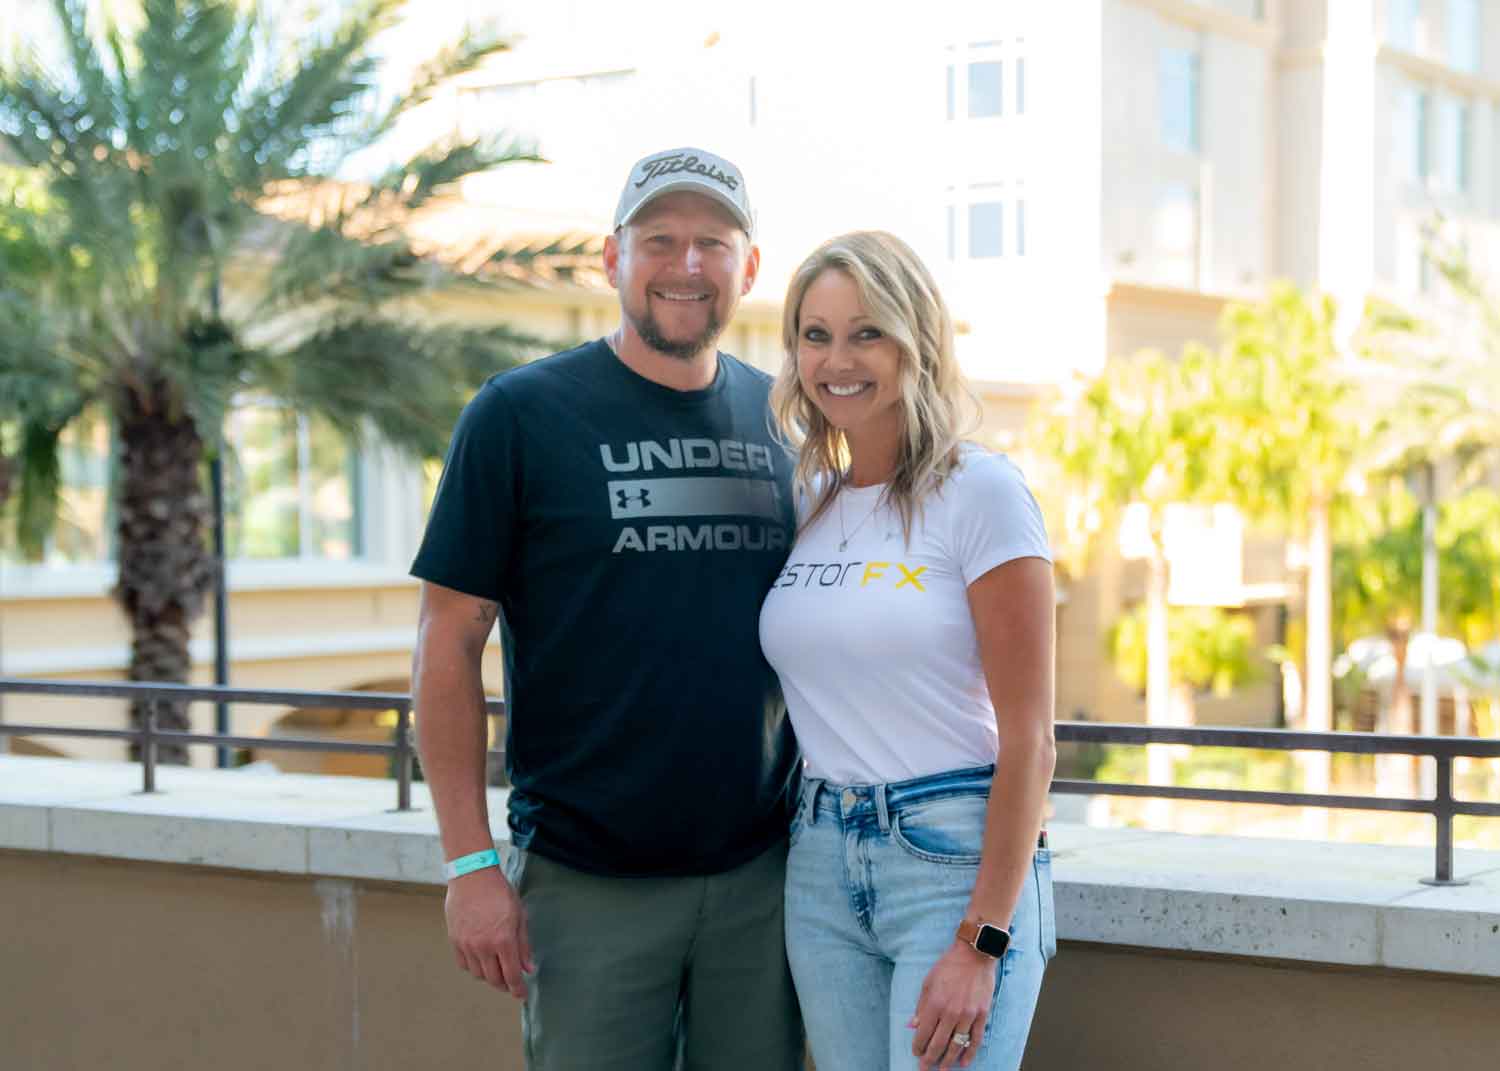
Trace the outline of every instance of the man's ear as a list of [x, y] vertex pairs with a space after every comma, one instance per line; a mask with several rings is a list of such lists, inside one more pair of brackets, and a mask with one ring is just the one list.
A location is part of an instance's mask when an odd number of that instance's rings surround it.
[[606, 237], [603, 252], [603, 264], [609, 284], [614, 288], [618, 288], [617, 281], [621, 251], [622, 231], [616, 231]]
[[745, 269], [745, 277], [740, 296], [743, 297], [749, 293], [757, 277], [760, 263], [760, 251], [757, 245], [751, 244], [748, 250]]

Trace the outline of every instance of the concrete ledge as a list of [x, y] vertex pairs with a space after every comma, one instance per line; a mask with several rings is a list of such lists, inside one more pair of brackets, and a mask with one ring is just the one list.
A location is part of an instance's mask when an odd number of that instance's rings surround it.
[[[1207, 954], [1500, 978], [1500, 853], [1459, 851], [1454, 868], [1470, 885], [1435, 889], [1418, 882], [1431, 869], [1431, 851], [1416, 848], [1180, 835], [1053, 824], [1052, 835], [1059, 938], [1071, 941]], [[394, 781], [169, 767], [159, 769], [159, 794], [139, 795], [140, 771], [136, 765], [0, 756], [0, 848], [312, 876], [440, 886], [440, 852], [426, 788], [414, 785], [414, 812], [396, 814]], [[506, 840], [504, 790], [490, 791], [492, 830], [502, 849]]]

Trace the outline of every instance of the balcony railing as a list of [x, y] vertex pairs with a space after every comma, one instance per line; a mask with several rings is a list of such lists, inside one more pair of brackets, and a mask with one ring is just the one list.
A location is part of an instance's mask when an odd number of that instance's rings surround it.
[[[1085, 722], [1057, 722], [1056, 737], [1059, 742], [1206, 747], [1430, 757], [1437, 763], [1433, 798], [1416, 798], [1147, 785], [1056, 778], [1050, 788], [1055, 793], [1123, 796], [1425, 814], [1433, 816], [1436, 826], [1434, 875], [1421, 881], [1435, 885], [1466, 885], [1453, 874], [1453, 819], [1459, 815], [1500, 818], [1500, 804], [1456, 798], [1453, 793], [1453, 765], [1456, 758], [1500, 759], [1500, 741], [1473, 738], [1257, 729], [1166, 727]], [[413, 761], [410, 695], [392, 693], [295, 691], [126, 682], [58, 682], [0, 677], [0, 693], [139, 700], [220, 702], [302, 708], [396, 710], [397, 720], [391, 744], [322, 739], [247, 737], [158, 729], [152, 713], [141, 728], [104, 729], [0, 722], [0, 734], [126, 740], [139, 746], [143, 793], [156, 792], [157, 747], [162, 743], [386, 755], [392, 757], [397, 785], [397, 810], [410, 810]], [[490, 716], [504, 716], [505, 702], [491, 698], [485, 702]], [[490, 749], [489, 757], [503, 760], [503, 749]]]

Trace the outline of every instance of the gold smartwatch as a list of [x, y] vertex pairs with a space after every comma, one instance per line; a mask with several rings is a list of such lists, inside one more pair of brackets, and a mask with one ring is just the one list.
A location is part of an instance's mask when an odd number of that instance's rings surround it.
[[1011, 941], [1011, 935], [1005, 928], [982, 921], [972, 921], [965, 919], [958, 926], [956, 936], [958, 940], [972, 947], [981, 954], [997, 959], [1003, 957]]

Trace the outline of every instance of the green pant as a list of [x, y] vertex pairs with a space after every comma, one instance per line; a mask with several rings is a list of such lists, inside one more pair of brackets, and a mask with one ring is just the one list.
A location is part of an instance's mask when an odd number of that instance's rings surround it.
[[802, 1027], [785, 955], [783, 916], [786, 845], [781, 842], [761, 856], [726, 873], [704, 877], [618, 878], [586, 874], [532, 853], [512, 851], [507, 870], [525, 905], [536, 969], [521, 1016], [528, 1071], [791, 1071], [802, 1068]]

